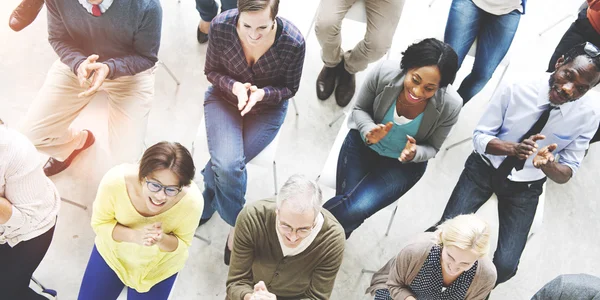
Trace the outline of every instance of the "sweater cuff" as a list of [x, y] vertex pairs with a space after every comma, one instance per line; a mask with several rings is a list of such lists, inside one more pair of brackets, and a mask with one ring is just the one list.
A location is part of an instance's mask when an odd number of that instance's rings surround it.
[[4, 224], [3, 225], [7, 227], [16, 228], [21, 228], [25, 222], [26, 220], [26, 216], [19, 210], [13, 205], [12, 208], [12, 214], [8, 221]]

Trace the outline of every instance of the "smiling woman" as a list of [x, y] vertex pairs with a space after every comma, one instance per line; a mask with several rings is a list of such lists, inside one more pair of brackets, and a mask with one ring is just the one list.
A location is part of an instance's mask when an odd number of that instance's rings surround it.
[[116, 299], [124, 286], [128, 286], [128, 295], [137, 295], [145, 299], [167, 299], [178, 272], [183, 268], [194, 233], [202, 213], [203, 201], [200, 191], [193, 181], [195, 170], [192, 158], [188, 150], [179, 143], [161, 142], [147, 149], [144, 153], [139, 165], [125, 164], [117, 166], [108, 171], [102, 180], [93, 206], [92, 227], [96, 234], [95, 244], [85, 272], [78, 299]]
[[348, 124], [351, 129], [348, 134], [340, 152], [337, 170], [336, 196], [330, 199], [325, 205], [344, 227], [347, 237], [369, 217], [376, 212], [394, 202], [414, 186], [425, 172], [427, 161], [435, 156], [453, 126], [457, 122], [462, 103], [460, 97], [449, 84], [454, 80], [458, 67], [457, 56], [450, 46], [436, 39], [429, 38], [408, 47], [404, 53], [399, 65], [395, 62], [386, 61], [381, 64], [365, 79], [365, 83], [359, 93]]

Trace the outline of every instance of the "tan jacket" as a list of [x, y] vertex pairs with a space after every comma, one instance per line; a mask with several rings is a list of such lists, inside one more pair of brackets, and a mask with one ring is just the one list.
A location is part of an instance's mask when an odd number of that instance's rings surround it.
[[[423, 233], [416, 241], [412, 242], [403, 248], [397, 257], [393, 258], [372, 277], [371, 285], [365, 292], [374, 295], [376, 290], [381, 289], [389, 289], [391, 296], [395, 300], [403, 300], [410, 296], [416, 297], [409, 288], [410, 283], [415, 279], [434, 245], [440, 244], [439, 240], [434, 233]], [[485, 299], [494, 287], [497, 276], [495, 267], [490, 259], [487, 256], [480, 259], [478, 265], [475, 275], [466, 295], [466, 300], [481, 300]]]

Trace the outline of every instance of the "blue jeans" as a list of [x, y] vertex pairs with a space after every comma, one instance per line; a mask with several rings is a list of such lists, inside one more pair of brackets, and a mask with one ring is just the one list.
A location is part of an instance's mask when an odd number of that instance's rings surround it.
[[275, 137], [285, 118], [288, 102], [283, 100], [282, 105], [276, 106], [263, 105], [253, 107], [249, 113], [242, 117], [237, 107], [228, 102], [219, 95], [220, 92], [211, 86], [205, 93], [204, 109], [208, 146], [211, 157], [202, 172], [204, 177], [205, 189], [203, 193], [204, 199], [204, 208], [202, 219], [210, 218], [214, 212], [218, 211], [223, 220], [234, 227], [237, 216], [244, 205], [247, 179], [246, 164], [259, 154]]
[[[94, 246], [84, 274], [78, 297], [79, 300], [108, 300], [117, 299], [125, 285], [108, 265], [97, 250], [96, 246]], [[140, 293], [129, 287], [126, 295], [128, 300], [167, 300], [176, 278], [177, 273], [156, 284], [146, 293]]]
[[[446, 220], [462, 214], [469, 214], [474, 213], [495, 193], [498, 199], [499, 230], [498, 245], [493, 260], [497, 270], [497, 284], [503, 283], [513, 277], [516, 273], [519, 261], [527, 240], [530, 229], [533, 222], [539, 198], [542, 193], [543, 184], [546, 178], [531, 182], [513, 182], [507, 179], [496, 186], [492, 184], [492, 176], [495, 171], [493, 167], [488, 165], [479, 154], [473, 152], [468, 158], [465, 164], [465, 168], [460, 176], [459, 180], [453, 191], [439, 224]], [[434, 231], [433, 227], [427, 231]]]
[[[214, 17], [218, 14], [219, 7], [215, 0], [196, 0], [196, 8], [200, 15], [202, 20], [207, 22], [211, 22]], [[221, 12], [223, 12], [237, 7], [237, 0], [221, 0], [222, 7]]]
[[519, 23], [521, 14], [516, 10], [504, 15], [494, 15], [486, 12], [478, 7], [470, 0], [453, 0], [450, 10], [445, 30], [444, 41], [450, 45], [457, 53], [460, 66], [476, 38], [477, 38], [477, 49], [472, 71], [463, 81], [458, 91], [465, 104], [474, 96], [483, 89], [506, 54], [511, 44]]
[[338, 160], [336, 179], [336, 195], [325, 203], [324, 207], [334, 215], [343, 227], [347, 237], [369, 217], [385, 207], [393, 203], [408, 191], [420, 180], [426, 169], [427, 162], [415, 163], [402, 163], [397, 159], [381, 156], [366, 145], [360, 135], [359, 131], [352, 129], [348, 134], [342, 146]]

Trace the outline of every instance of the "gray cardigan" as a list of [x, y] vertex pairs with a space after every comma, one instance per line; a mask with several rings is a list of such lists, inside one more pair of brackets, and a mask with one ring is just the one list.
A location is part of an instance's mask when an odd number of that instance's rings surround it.
[[[398, 97], [403, 87], [405, 72], [399, 68], [399, 61], [383, 61], [367, 77], [357, 97], [356, 102], [348, 121], [348, 128], [359, 130], [363, 138], [371, 130], [381, 123], [386, 113]], [[428, 100], [420, 126], [416, 135], [417, 147], [416, 155], [412, 161], [416, 163], [426, 161], [434, 157], [447, 137], [452, 127], [457, 121], [463, 103], [462, 99], [450, 84], [448, 87], [439, 89], [432, 98]]]

